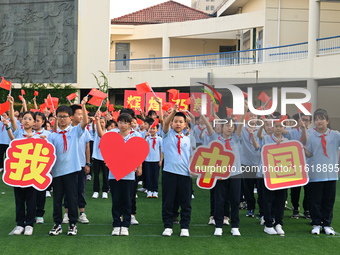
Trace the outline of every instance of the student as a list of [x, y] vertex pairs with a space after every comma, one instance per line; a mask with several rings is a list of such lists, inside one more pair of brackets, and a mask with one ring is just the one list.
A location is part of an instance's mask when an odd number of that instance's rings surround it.
[[9, 137], [6, 129], [4, 123], [5, 120], [9, 121], [9, 112], [6, 112], [1, 115], [0, 130], [0, 172], [2, 172], [4, 167], [4, 158], [6, 154], [6, 151], [11, 141]]
[[[134, 171], [133, 171], [121, 179], [118, 182], [110, 171], [109, 176], [109, 183], [112, 196], [112, 208], [113, 228], [112, 235], [128, 236], [129, 232], [128, 230], [131, 223], [131, 217], [132, 199], [134, 187], [135, 176], [135, 172], [138, 177], [141, 173], [141, 165]], [[117, 120], [119, 130], [119, 134], [123, 137], [126, 143], [132, 137], [130, 133], [131, 129], [131, 125], [132, 119], [130, 115], [126, 113], [121, 113]], [[100, 125], [97, 123], [97, 129], [99, 137], [103, 137], [104, 133]], [[99, 114], [97, 112], [96, 119], [98, 123], [99, 118]], [[121, 220], [120, 216], [123, 216], [122, 220]]]
[[[80, 162], [81, 167], [81, 171], [78, 172], [78, 205], [80, 214], [78, 220], [81, 223], [85, 224], [90, 223], [85, 213], [85, 206], [87, 205], [85, 195], [86, 175], [89, 173], [91, 164], [90, 161], [90, 147], [89, 142], [91, 138], [89, 131], [85, 128], [84, 134], [80, 137], [79, 141], [79, 145], [78, 154]], [[76, 127], [81, 123], [83, 119], [82, 112], [82, 107], [74, 104], [75, 105], [71, 105], [72, 112], [71, 119], [72, 123], [72, 127]], [[69, 223], [68, 210], [68, 199], [66, 195], [64, 198], [65, 215], [64, 213], [63, 223]]]
[[88, 98], [85, 96], [81, 103], [82, 106], [83, 122], [72, 128], [71, 123], [72, 110], [69, 106], [63, 105], [59, 106], [56, 111], [58, 129], [48, 137], [48, 141], [54, 145], [56, 150], [55, 153], [57, 158], [52, 170], [53, 182], [53, 219], [55, 224], [49, 233], [51, 235], [58, 235], [63, 232], [61, 226], [62, 220], [62, 201], [64, 194], [67, 196], [68, 204], [69, 227], [67, 235], [77, 235], [77, 230], [76, 223], [78, 216], [77, 210], [78, 192], [78, 172], [81, 171], [81, 166], [78, 154], [80, 137], [83, 135], [88, 119], [85, 105]]
[[92, 198], [97, 199], [99, 196], [100, 184], [99, 177], [100, 169], [102, 172], [103, 183], [102, 188], [102, 196], [103, 200], [108, 198], [108, 193], [109, 189], [108, 180], [109, 171], [106, 165], [102, 156], [99, 148], [100, 138], [98, 134], [98, 130], [96, 128], [97, 125], [97, 128], [99, 123], [101, 127], [101, 130], [105, 130], [106, 121], [105, 117], [100, 117], [100, 119], [96, 120], [96, 127], [93, 121], [92, 123], [94, 135], [93, 153], [92, 158], [93, 156], [93, 169], [94, 179], [93, 188], [94, 194], [93, 192]]
[[109, 131], [113, 129], [116, 129], [117, 127], [117, 122], [113, 120], [108, 120], [106, 123], [105, 128], [108, 132]]
[[338, 179], [339, 165], [339, 158], [340, 134], [339, 132], [330, 129], [328, 113], [323, 109], [317, 109], [313, 116], [315, 127], [311, 135], [309, 136], [305, 151], [307, 157], [312, 157], [312, 165], [309, 166], [309, 186], [311, 205], [310, 203], [311, 225], [313, 225], [312, 234], [320, 234], [321, 226], [324, 232], [328, 235], [335, 235], [335, 231], [331, 226], [333, 215], [333, 209], [335, 201], [336, 191], [336, 183]]
[[190, 141], [189, 137], [184, 136], [182, 132], [186, 125], [186, 115], [182, 112], [177, 112], [179, 106], [176, 103], [171, 113], [164, 121], [162, 137], [163, 141], [164, 165], [162, 176], [162, 216], [165, 229], [162, 235], [165, 236], [171, 236], [173, 232], [173, 205], [177, 197], [181, 209], [181, 219], [180, 223], [181, 227], [181, 231], [180, 236], [187, 237], [189, 236], [189, 226], [191, 215], [191, 204], [192, 182], [189, 172], [189, 162], [191, 151]]
[[89, 174], [87, 174], [86, 179], [88, 181], [90, 181], [92, 179], [93, 167], [93, 151], [94, 135], [92, 122], [94, 122], [94, 113], [92, 112], [88, 114], [88, 118], [89, 120], [87, 125], [86, 128], [89, 132], [91, 137], [90, 144], [90, 161], [91, 165]]
[[199, 134], [200, 136], [201, 132], [203, 132], [205, 128], [205, 124], [203, 122], [201, 117], [199, 117], [198, 120], [198, 124], [193, 126], [193, 128], [191, 129], [193, 129], [196, 142], [197, 147], [201, 145], [202, 143], [202, 139], [200, 139]]
[[[201, 117], [206, 126], [211, 141], [220, 141], [228, 150], [232, 150], [235, 156], [235, 160], [231, 171], [230, 178], [225, 180], [217, 180], [215, 187], [215, 208], [214, 212], [215, 228], [214, 235], [221, 236], [223, 231], [222, 230], [225, 211], [225, 203], [227, 199], [227, 194], [229, 194], [231, 210], [231, 234], [234, 236], [240, 236], [241, 234], [239, 230], [239, 209], [241, 186], [241, 180], [242, 172], [239, 151], [239, 143], [242, 132], [242, 124], [238, 124], [237, 129], [235, 124], [232, 125], [232, 119], [227, 118], [228, 123], [223, 125], [221, 129], [222, 129], [220, 134], [216, 133], [206, 118], [202, 114]], [[248, 106], [245, 100], [244, 111], [247, 112]], [[242, 123], [245, 117], [243, 114], [238, 122]]]

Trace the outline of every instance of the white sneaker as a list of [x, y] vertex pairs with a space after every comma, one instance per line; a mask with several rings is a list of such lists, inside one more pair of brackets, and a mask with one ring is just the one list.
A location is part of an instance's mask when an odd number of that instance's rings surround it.
[[147, 198], [152, 198], [153, 194], [151, 191], [148, 191], [147, 194]]
[[85, 213], [83, 213], [79, 216], [78, 220], [79, 222], [85, 224], [89, 223], [89, 219], [88, 221], [87, 217]]
[[223, 221], [223, 225], [230, 225], [229, 220], [229, 218], [225, 216]]
[[68, 213], [65, 213], [63, 219], [62, 223], [65, 224], [69, 223], [69, 220]]
[[285, 232], [283, 230], [281, 225], [279, 224], [278, 223], [275, 227], [275, 229], [277, 233], [277, 234], [283, 236], [281, 235], [285, 235]]
[[94, 192], [92, 196], [92, 198], [94, 198], [95, 199], [99, 197], [99, 193], [98, 192]]
[[320, 234], [321, 226], [319, 225], [313, 225], [313, 228], [311, 232], [313, 234], [319, 235]]
[[118, 227], [114, 227], [112, 232], [111, 235], [116, 236], [120, 235], [120, 229], [122, 228]]
[[331, 227], [323, 227], [324, 232], [328, 235], [335, 235], [335, 232], [333, 228]]
[[264, 226], [265, 224], [264, 216], [262, 216], [260, 220], [260, 225]]
[[171, 236], [173, 232], [173, 229], [169, 228], [165, 228], [165, 229], [162, 234], [164, 236]]
[[153, 198], [158, 198], [158, 192], [153, 192], [153, 196], [152, 194]]
[[137, 193], [135, 197], [137, 200], [138, 196]]
[[194, 193], [193, 195], [192, 193], [191, 199], [195, 199]]
[[144, 188], [140, 188], [136, 190], [140, 192], [145, 192], [147, 190]]
[[241, 234], [239, 230], [239, 228], [232, 228], [231, 230], [231, 234], [234, 236], [241, 236]]
[[257, 194], [257, 188], [254, 188], [254, 194]]
[[143, 183], [144, 182], [140, 181], [139, 180], [138, 185], [143, 185]]
[[272, 227], [265, 227], [264, 230], [264, 232], [270, 235], [274, 235], [278, 234], [274, 228]]
[[24, 232], [24, 228], [20, 226], [17, 226], [13, 229], [12, 234], [15, 235], [20, 235]]
[[215, 223], [214, 216], [210, 216], [208, 224], [211, 225], [215, 225]]
[[46, 191], [46, 197], [51, 197], [51, 195], [50, 191]]
[[36, 220], [36, 224], [43, 224], [44, 222], [44, 221], [43, 217], [37, 217]]
[[3, 170], [3, 168], [0, 168], [0, 172], [4, 171]]
[[131, 215], [131, 219], [130, 224], [133, 225], [137, 225], [140, 223], [135, 219], [137, 218], [133, 215]]
[[33, 227], [31, 226], [26, 226], [25, 228], [24, 235], [29, 236], [27, 235], [32, 235], [33, 233]]
[[91, 181], [91, 177], [92, 179], [91, 175], [87, 175], [86, 178], [87, 181]]
[[121, 227], [120, 230], [120, 235], [123, 236], [128, 236], [129, 234], [128, 228], [126, 227]]
[[189, 237], [189, 230], [187, 229], [181, 229], [181, 231], [180, 236], [183, 237]]
[[215, 228], [215, 230], [214, 235], [217, 236], [222, 236], [222, 232], [223, 234], [222, 228]]
[[103, 192], [102, 194], [102, 198], [105, 199], [109, 198], [108, 197], [108, 193], [107, 192]]

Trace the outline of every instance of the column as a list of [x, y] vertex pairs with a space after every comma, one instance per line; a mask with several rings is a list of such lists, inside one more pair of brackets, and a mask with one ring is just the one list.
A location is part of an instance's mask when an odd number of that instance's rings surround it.
[[[170, 39], [168, 36], [168, 28], [167, 24], [163, 24], [163, 29], [162, 46], [162, 57], [170, 57]], [[169, 68], [169, 59], [167, 58], [162, 60], [162, 69], [164, 70], [168, 70]]]

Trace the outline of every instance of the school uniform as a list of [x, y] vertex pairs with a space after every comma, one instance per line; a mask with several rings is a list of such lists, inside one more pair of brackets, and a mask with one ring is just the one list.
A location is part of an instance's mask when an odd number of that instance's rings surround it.
[[[109, 171], [109, 181], [110, 189], [112, 197], [112, 215], [113, 221], [112, 225], [115, 229], [115, 227], [125, 227], [129, 228], [131, 220], [132, 204], [133, 188], [134, 190], [135, 172], [133, 171], [124, 177], [118, 181], [115, 178], [113, 174]], [[127, 136], [123, 137], [126, 143], [132, 137], [129, 133]], [[123, 215], [122, 222], [120, 216]]]
[[242, 172], [240, 160], [239, 148], [239, 144], [240, 138], [235, 131], [231, 136], [226, 139], [221, 135], [214, 132], [212, 136], [210, 136], [210, 141], [218, 141], [222, 143], [227, 149], [232, 150], [235, 156], [235, 160], [232, 168], [231, 169], [231, 173], [229, 178], [225, 180], [218, 180], [216, 183], [214, 192], [215, 204], [214, 214], [215, 224], [216, 228], [223, 228], [223, 220], [226, 213], [226, 208], [227, 194], [229, 194], [231, 210], [231, 228], [239, 228], [239, 208], [241, 188], [241, 182]]
[[162, 150], [164, 154], [164, 166], [162, 176], [162, 217], [165, 228], [173, 228], [173, 206], [176, 200], [181, 207], [181, 222], [180, 220], [181, 229], [188, 229], [191, 216], [191, 201], [192, 183], [189, 172], [189, 161], [191, 154], [190, 138], [183, 135], [183, 134], [180, 135], [170, 128], [167, 133], [162, 132], [162, 139], [163, 145]]
[[193, 128], [192, 128], [194, 132], [194, 136], [196, 141], [197, 146], [201, 145], [202, 144], [202, 140], [203, 139], [199, 138], [199, 136], [203, 128], [201, 125], [192, 125]]
[[[4, 158], [6, 154], [6, 151], [11, 141], [8, 135], [8, 133], [5, 126], [1, 120], [0, 122], [0, 169], [3, 169], [4, 167]], [[11, 128], [11, 124], [9, 124], [10, 126]]]
[[145, 160], [144, 164], [146, 179], [146, 189], [149, 191], [154, 192], [158, 192], [158, 186], [159, 172], [160, 168], [159, 164], [161, 157], [160, 153], [160, 149], [162, 145], [162, 138], [156, 135], [157, 136], [153, 137], [152, 138], [150, 134], [146, 139], [149, 145], [149, 153], [146, 159]]
[[93, 170], [93, 156], [92, 158], [93, 153], [93, 149], [94, 137], [94, 133], [92, 124], [88, 124], [86, 127], [86, 128], [89, 133], [91, 138], [89, 144], [90, 142], [90, 163], [92, 164], [90, 168], [90, 172], [88, 174], [92, 176]]
[[63, 130], [58, 127], [56, 131], [49, 135], [48, 140], [50, 142], [55, 146], [55, 152], [57, 159], [52, 169], [53, 183], [53, 221], [58, 225], [62, 223], [62, 200], [65, 193], [68, 201], [68, 214], [70, 226], [73, 224], [75, 225], [78, 217], [77, 209], [78, 193], [78, 173], [81, 169], [80, 159], [78, 154], [80, 137], [84, 134], [84, 129], [81, 128], [81, 124], [74, 127], [70, 126]]
[[338, 173], [339, 155], [338, 149], [340, 145], [340, 132], [328, 129], [324, 134], [319, 133], [315, 128], [309, 138], [306, 147], [308, 151], [312, 154], [312, 162], [309, 168], [310, 195], [311, 201], [310, 211], [312, 220], [311, 225], [321, 225], [325, 227], [331, 226], [333, 215], [333, 210], [336, 193], [336, 183], [338, 179]]

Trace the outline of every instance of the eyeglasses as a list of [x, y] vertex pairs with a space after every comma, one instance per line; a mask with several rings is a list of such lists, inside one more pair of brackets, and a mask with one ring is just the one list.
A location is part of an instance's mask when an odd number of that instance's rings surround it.
[[69, 117], [70, 116], [57, 116], [58, 119], [65, 119]]

